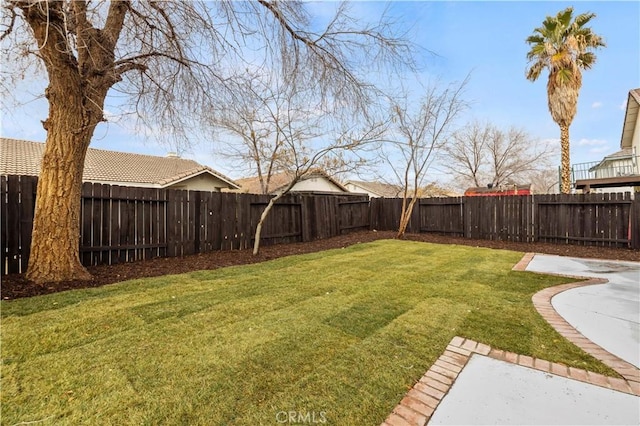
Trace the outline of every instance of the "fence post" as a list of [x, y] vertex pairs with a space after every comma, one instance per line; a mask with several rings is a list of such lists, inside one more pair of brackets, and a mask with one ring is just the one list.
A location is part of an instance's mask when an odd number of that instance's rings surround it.
[[630, 244], [631, 249], [640, 249], [640, 192], [635, 192], [630, 209], [629, 220]]
[[377, 212], [378, 198], [370, 198], [369, 207], [369, 230], [374, 231], [372, 230], [377, 230]]
[[32, 232], [34, 217], [36, 191], [38, 178], [34, 176], [22, 176], [21, 181], [21, 197], [20, 220], [20, 237], [22, 256], [22, 272], [26, 272], [29, 260], [32, 236]]
[[176, 190], [172, 189], [166, 189], [167, 193], [166, 194], [167, 199], [166, 206], [166, 238], [167, 248], [166, 252], [168, 257], [172, 257], [176, 256], [176, 248], [175, 244], [176, 236], [176, 212], [175, 214], [176, 206]]
[[8, 259], [8, 273], [16, 273], [21, 271], [22, 267], [21, 261], [20, 240], [20, 230], [19, 211], [20, 207], [19, 203], [20, 181], [20, 176], [8, 176], [6, 224], [7, 228], [7, 245], [6, 247]]
[[201, 191], [189, 191], [193, 196], [193, 206], [191, 207], [193, 211], [193, 227], [194, 249], [194, 253], [199, 253], [203, 252], [201, 245], [201, 231], [203, 220], [202, 221], [201, 200]]
[[8, 260], [6, 251], [8, 235], [8, 227], [6, 223], [7, 213], [6, 193], [7, 177], [5, 176], [0, 176], [0, 247], [0, 275], [4, 275], [7, 273], [6, 269]]

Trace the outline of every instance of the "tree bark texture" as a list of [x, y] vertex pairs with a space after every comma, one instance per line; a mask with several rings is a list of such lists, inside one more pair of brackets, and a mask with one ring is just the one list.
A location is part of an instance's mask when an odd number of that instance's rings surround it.
[[253, 255], [257, 255], [259, 252], [261, 233], [263, 224], [272, 208], [274, 205], [286, 192], [284, 192], [272, 198], [271, 198], [268, 204], [262, 213], [258, 223], [256, 227], [256, 231], [254, 236], [254, 240]]
[[96, 126], [103, 118], [104, 101], [109, 88], [120, 78], [115, 74], [113, 50], [126, 4], [115, 1], [110, 7], [110, 17], [117, 17], [119, 22], [110, 21], [115, 34], [91, 28], [82, 18], [86, 17], [85, 2], [73, 3], [77, 17], [78, 53], [77, 59], [68, 45], [65, 16], [62, 2], [52, 2], [45, 5], [46, 9], [37, 4], [26, 3], [22, 6], [25, 19], [33, 31], [49, 78], [49, 84], [45, 92], [49, 105], [49, 117], [42, 123], [47, 133], [45, 149], [40, 168], [29, 261], [26, 278], [38, 284], [49, 282], [92, 278], [79, 260], [81, 190], [85, 156]]
[[[38, 182], [30, 258], [26, 276], [29, 280], [39, 283], [77, 279], [91, 279], [90, 275], [81, 264], [79, 257], [81, 192], [84, 161], [97, 121], [87, 109], [81, 81], [71, 73], [60, 79], [52, 79], [46, 93], [49, 103], [49, 116], [45, 124], [47, 136]], [[101, 107], [104, 98], [95, 107]]]
[[571, 173], [570, 152], [569, 129], [569, 125], [560, 125], [561, 135], [561, 141], [560, 139], [561, 147], [561, 192], [564, 194], [569, 194], [571, 191]]
[[30, 257], [26, 278], [39, 284], [47, 282], [80, 279], [89, 280], [91, 276], [82, 265], [79, 258], [80, 225], [80, 200], [82, 184], [82, 173], [88, 141], [84, 142], [80, 140], [75, 143], [69, 143], [68, 127], [57, 125], [57, 131], [49, 131], [38, 183]]
[[291, 190], [300, 179], [300, 178], [304, 173], [300, 174], [296, 174], [296, 175], [283, 191], [274, 197], [272, 197], [262, 213], [258, 223], [256, 229], [254, 236], [254, 246], [252, 254], [256, 256], [259, 252], [260, 242], [262, 227], [270, 212], [275, 203], [285, 195], [291, 191]]
[[414, 195], [408, 203], [407, 198], [403, 199], [403, 202], [397, 238], [400, 239], [404, 238], [405, 232], [406, 234], [406, 229], [410, 221], [415, 204], [418, 200], [417, 195]]

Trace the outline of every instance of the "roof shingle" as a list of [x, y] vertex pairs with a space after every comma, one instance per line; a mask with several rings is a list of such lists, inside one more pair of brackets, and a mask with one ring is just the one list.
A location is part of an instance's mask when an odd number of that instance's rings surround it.
[[[83, 181], [136, 183], [143, 184], [153, 184], [163, 187], [187, 177], [204, 172], [208, 172], [227, 183], [233, 188], [239, 187], [233, 180], [210, 168], [194, 161], [177, 157], [162, 157], [89, 148], [87, 152], [83, 174]], [[38, 176], [40, 169], [40, 165], [44, 150], [44, 143], [5, 138], [0, 138], [0, 175], [27, 175]]]

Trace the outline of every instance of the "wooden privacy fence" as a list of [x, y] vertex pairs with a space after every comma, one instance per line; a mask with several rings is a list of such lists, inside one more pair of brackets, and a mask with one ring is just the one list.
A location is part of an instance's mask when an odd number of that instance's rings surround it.
[[[525, 242], [545, 242], [559, 244], [575, 244], [640, 249], [640, 199], [633, 200], [630, 193], [598, 194], [508, 196], [500, 197], [461, 197], [421, 199], [416, 205], [406, 232], [413, 233], [428, 232], [445, 234], [473, 239], [480, 239]], [[371, 228], [379, 230], [397, 230], [402, 204], [402, 199], [371, 199]]]
[[[85, 183], [82, 190], [80, 227], [81, 235], [79, 243], [81, 260], [84, 265], [112, 264], [168, 256], [179, 256], [218, 250], [246, 249], [253, 245], [253, 237], [258, 220], [271, 196], [245, 194], [125, 187], [100, 184]], [[261, 244], [266, 245], [282, 243], [301, 242], [330, 237], [361, 229], [369, 229], [369, 204], [367, 196], [321, 195], [289, 195], [282, 198], [273, 208], [263, 228]], [[1, 176], [0, 180], [1, 192], [1, 245], [2, 261], [0, 267], [2, 274], [24, 272], [28, 264], [37, 180], [31, 176]]]
[[[179, 256], [218, 250], [248, 249], [253, 245], [253, 237], [258, 220], [271, 196], [244, 194], [126, 187], [85, 183], [82, 192], [79, 248], [83, 265], [112, 264], [168, 256]], [[546, 195], [491, 197], [459, 197], [422, 199], [416, 203], [407, 233], [429, 232], [468, 238], [511, 241], [640, 248], [640, 201], [626, 194]], [[399, 222], [402, 199], [368, 199], [363, 195], [288, 194], [275, 205], [263, 228], [261, 241], [264, 245], [309, 241], [330, 237], [357, 230], [396, 230]], [[0, 181], [1, 193], [1, 274], [24, 272], [28, 264], [37, 178], [30, 176], [2, 176]]]

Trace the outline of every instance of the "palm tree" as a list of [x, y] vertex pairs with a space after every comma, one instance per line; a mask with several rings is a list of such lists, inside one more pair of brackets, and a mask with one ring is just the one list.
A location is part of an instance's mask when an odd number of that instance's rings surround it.
[[578, 97], [582, 82], [581, 70], [591, 68], [597, 59], [592, 51], [599, 47], [604, 47], [605, 43], [600, 36], [592, 32], [591, 28], [584, 26], [596, 15], [592, 13], [586, 13], [578, 15], [573, 20], [573, 8], [569, 7], [554, 16], [547, 16], [543, 22], [542, 27], [536, 28], [531, 36], [526, 39], [527, 43], [531, 45], [531, 50], [527, 54], [527, 58], [530, 64], [526, 72], [526, 78], [535, 82], [545, 68], [549, 71], [547, 87], [548, 107], [553, 120], [559, 125], [561, 133], [561, 193], [569, 193], [571, 184], [570, 173], [570, 157], [569, 128], [576, 113]]

